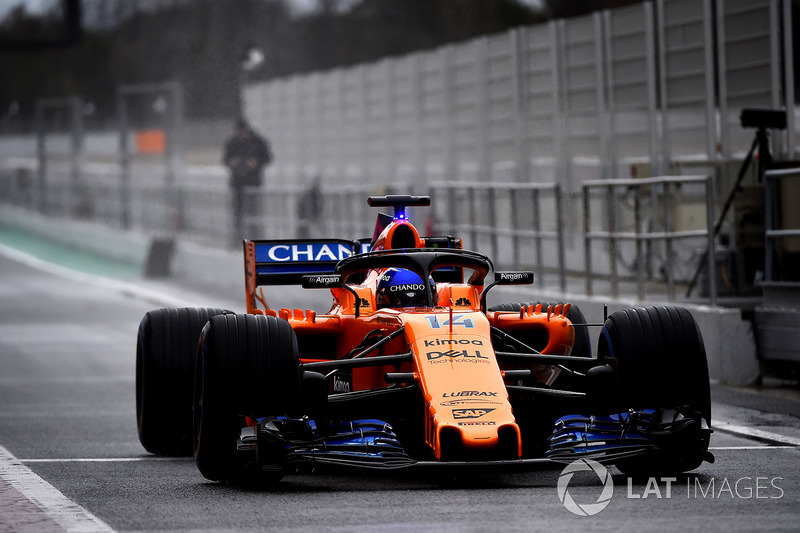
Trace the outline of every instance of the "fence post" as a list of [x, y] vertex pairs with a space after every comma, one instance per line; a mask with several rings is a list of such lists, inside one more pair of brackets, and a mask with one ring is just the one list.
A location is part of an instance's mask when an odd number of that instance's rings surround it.
[[634, 224], [636, 257], [637, 275], [637, 299], [643, 301], [645, 296], [644, 291], [645, 261], [643, 255], [641, 233], [640, 235], [641, 225], [641, 192], [641, 187], [636, 187], [634, 194]]
[[520, 269], [520, 256], [519, 251], [520, 243], [520, 239], [518, 231], [518, 214], [517, 195], [514, 190], [510, 190], [509, 198], [510, 204], [510, 219], [512, 231], [511, 233], [512, 237], [512, 260], [515, 269]]
[[544, 282], [544, 271], [543, 256], [541, 232], [542, 231], [541, 222], [541, 206], [539, 189], [533, 188], [531, 191], [531, 195], [533, 214], [534, 242], [536, 253], [537, 274], [539, 282]]
[[593, 282], [591, 273], [592, 265], [591, 240], [590, 234], [591, 230], [591, 222], [589, 186], [584, 184], [582, 187], [583, 213], [584, 229], [584, 252], [585, 272], [586, 296], [593, 296]]
[[562, 292], [566, 292], [566, 278], [565, 265], [566, 261], [565, 256], [565, 241], [564, 230], [563, 205], [562, 188], [557, 182], [554, 186], [554, 190], [556, 205], [556, 228], [558, 252], [559, 285]]
[[672, 220], [672, 210], [671, 185], [669, 181], [665, 181], [663, 186], [664, 190], [664, 229], [666, 236], [665, 240], [666, 254], [667, 295], [669, 301], [675, 301], [674, 267], [674, 255], [671, 236], [673, 223]]
[[714, 229], [715, 225], [714, 204], [715, 195], [713, 177], [708, 175], [706, 188], [707, 208], [707, 248], [708, 252], [707, 263], [709, 278], [710, 304], [715, 307], [717, 303], [716, 272], [714, 241]]
[[618, 297], [619, 291], [618, 263], [617, 258], [617, 246], [615, 233], [616, 231], [616, 216], [615, 209], [616, 205], [613, 185], [609, 184], [606, 188], [606, 201], [605, 203], [607, 211], [608, 249], [610, 265], [611, 287], [611, 293], [614, 298]]

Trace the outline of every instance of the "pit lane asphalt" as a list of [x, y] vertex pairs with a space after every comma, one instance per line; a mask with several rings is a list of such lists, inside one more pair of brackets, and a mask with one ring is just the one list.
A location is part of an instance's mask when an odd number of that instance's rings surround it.
[[[239, 488], [206, 482], [190, 459], [155, 458], [142, 449], [136, 436], [134, 378], [136, 329], [141, 316], [161, 299], [195, 304], [202, 294], [189, 294], [163, 283], [99, 280], [93, 275], [73, 275], [8, 253], [0, 255], [0, 445], [61, 493], [118, 531], [200, 530], [414, 530], [459, 531], [533, 530], [572, 531], [581, 528], [616, 531], [634, 529], [672, 531], [680, 529], [796, 531], [800, 512], [800, 451], [797, 446], [752, 439], [718, 431], [711, 438], [717, 461], [675, 481], [632, 482], [611, 467], [615, 492], [606, 509], [594, 517], [575, 516], [562, 505], [556, 488], [562, 467], [557, 465], [530, 473], [442, 479], [424, 477], [289, 475], [277, 490]], [[749, 424], [789, 438], [798, 436], [797, 418], [790, 415], [767, 413], [714, 402], [714, 413], [738, 424]], [[600, 493], [598, 477], [579, 472], [569, 484], [569, 494], [578, 503], [595, 503]], [[16, 531], [13, 515], [0, 500], [0, 531]], [[45, 518], [31, 531], [57, 529]], [[230, 306], [212, 295], [204, 304]]]

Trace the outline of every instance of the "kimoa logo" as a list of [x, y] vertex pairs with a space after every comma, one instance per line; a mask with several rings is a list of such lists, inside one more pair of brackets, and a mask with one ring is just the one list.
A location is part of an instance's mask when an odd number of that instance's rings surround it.
[[438, 338], [433, 340], [424, 340], [424, 347], [437, 346], [464, 345], [470, 345], [483, 346], [483, 341], [479, 340], [461, 339], [442, 339]]
[[[590, 459], [579, 459], [567, 465], [560, 475], [557, 484], [557, 489], [559, 498], [563, 505], [572, 513], [581, 516], [592, 516], [597, 514], [604, 510], [610, 502], [613, 492], [614, 485], [611, 476], [603, 465]], [[570, 494], [568, 489], [569, 484], [575, 473], [583, 471], [590, 471], [595, 473], [602, 483], [602, 490], [595, 503], [588, 503], [580, 504], [576, 502]]]

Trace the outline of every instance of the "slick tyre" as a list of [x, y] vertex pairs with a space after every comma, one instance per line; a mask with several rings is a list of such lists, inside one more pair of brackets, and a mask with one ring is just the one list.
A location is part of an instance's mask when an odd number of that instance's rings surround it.
[[273, 316], [230, 314], [215, 317], [204, 327], [196, 358], [194, 398], [194, 455], [199, 470], [206, 479], [224, 482], [277, 481], [280, 477], [279, 470], [267, 475], [255, 463], [255, 454], [237, 447], [241, 430], [246, 424], [246, 417], [252, 417], [284, 414], [299, 406], [301, 379], [296, 337], [288, 322]]
[[[577, 326], [575, 329], [575, 343], [573, 346], [572, 354], [583, 357], [591, 357], [592, 353], [592, 345], [590, 335], [587, 326]], [[508, 311], [517, 312], [523, 307], [535, 306], [541, 303], [543, 312], [551, 305], [555, 308], [558, 303], [544, 302], [521, 302], [517, 303], [504, 303], [490, 308], [489, 311]], [[585, 317], [577, 305], [571, 304], [567, 317], [573, 324], [586, 324]]]
[[[691, 314], [684, 308], [668, 306], [627, 309], [613, 313], [606, 321], [599, 340], [598, 355], [602, 358], [611, 358], [616, 364], [617, 386], [614, 396], [618, 412], [651, 408], [682, 408], [699, 414], [711, 426], [710, 387], [706, 355], [702, 336]], [[673, 455], [620, 462], [616, 465], [625, 473], [634, 475], [679, 473], [691, 470], [700, 465], [708, 448], [708, 432], [702, 432], [698, 437]]]
[[146, 313], [139, 326], [137, 344], [136, 371], [136, 401], [138, 434], [141, 443], [148, 452], [167, 455], [188, 456], [192, 454], [192, 406], [195, 358], [201, 331], [209, 318], [226, 312], [219, 308], [163, 308]]

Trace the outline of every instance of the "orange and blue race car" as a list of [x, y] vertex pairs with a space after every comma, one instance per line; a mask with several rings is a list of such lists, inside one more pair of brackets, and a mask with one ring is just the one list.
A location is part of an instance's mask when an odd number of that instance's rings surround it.
[[[697, 468], [704, 460], [714, 461], [708, 450], [711, 416], [708, 372], [702, 336], [689, 311], [678, 307], [641, 307], [614, 312], [598, 324], [587, 324], [578, 307], [569, 303], [530, 302], [508, 303], [487, 309], [486, 296], [493, 286], [533, 284], [533, 272], [495, 270], [488, 256], [463, 249], [460, 240], [451, 236], [422, 237], [406, 215], [406, 207], [430, 205], [430, 197], [392, 195], [369, 198], [369, 206], [393, 208], [393, 215], [380, 214], [372, 240], [244, 240], [246, 314], [211, 308], [157, 309], [146, 314], [139, 327], [136, 364], [137, 418], [140, 441], [148, 452], [171, 455], [194, 454], [199, 471], [208, 479], [229, 482], [262, 479], [275, 482], [288, 473], [334, 468], [386, 471], [411, 468], [521, 470], [548, 462], [589, 458], [614, 465], [630, 474], [673, 474]], [[263, 288], [278, 284], [298, 284], [307, 289], [329, 289], [333, 300], [330, 310], [271, 309]], [[592, 325], [601, 329], [594, 353], [589, 331]]]

